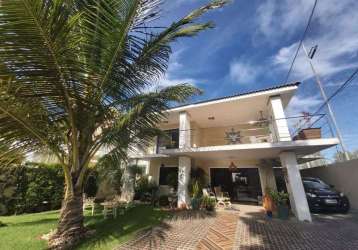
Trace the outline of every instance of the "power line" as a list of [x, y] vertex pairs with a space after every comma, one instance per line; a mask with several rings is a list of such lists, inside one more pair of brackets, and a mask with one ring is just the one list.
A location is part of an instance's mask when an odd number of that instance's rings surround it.
[[305, 38], [306, 34], [308, 30], [314, 13], [318, 0], [315, 0], [311, 13], [309, 17], [308, 22], [305, 29], [303, 34], [299, 43], [299, 45], [296, 51], [293, 59], [288, 72], [286, 78], [284, 82], [287, 83], [289, 76], [291, 72], [296, 59], [299, 51]]
[[318, 113], [326, 104], [338, 94], [346, 88], [354, 79], [357, 76], [358, 72], [358, 67], [343, 84], [326, 100], [317, 110], [314, 114]]
[[[358, 72], [358, 67], [348, 78], [331, 96], [312, 114], [312, 116], [316, 116], [321, 109], [328, 103], [338, 94], [342, 91], [352, 82], [353, 82], [354, 78], [357, 76]], [[324, 117], [322, 116], [321, 116], [314, 122], [309, 126], [311, 127], [315, 124]], [[307, 124], [307, 122], [306, 122], [297, 130], [296, 130], [294, 134], [300, 130], [303, 126]]]

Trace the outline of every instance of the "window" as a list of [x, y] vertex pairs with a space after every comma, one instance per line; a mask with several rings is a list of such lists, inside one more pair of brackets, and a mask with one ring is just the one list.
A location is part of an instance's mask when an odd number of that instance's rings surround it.
[[168, 176], [174, 176], [172, 177], [178, 176], [178, 167], [162, 167], [164, 166], [160, 167], [160, 174], [159, 181], [159, 185], [169, 185], [170, 180], [169, 180]]
[[163, 132], [166, 134], [158, 137], [157, 145], [157, 149], [158, 151], [161, 149], [169, 149], [178, 148], [179, 146], [179, 129], [173, 129], [171, 130], [167, 130]]

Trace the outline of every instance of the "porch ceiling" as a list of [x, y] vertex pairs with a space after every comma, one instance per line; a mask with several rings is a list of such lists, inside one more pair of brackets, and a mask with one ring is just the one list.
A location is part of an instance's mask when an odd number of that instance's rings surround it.
[[300, 157], [318, 152], [322, 150], [338, 144], [338, 139], [334, 138], [328, 139], [320, 139], [285, 142], [273, 143], [242, 144], [217, 146], [193, 148], [189, 149], [175, 149], [165, 150], [164, 154], [170, 156], [179, 156], [183, 155], [198, 159], [248, 159], [246, 160], [273, 159], [279, 157], [281, 152], [290, 151], [295, 152]]
[[166, 123], [160, 124], [163, 129], [174, 127], [179, 123], [179, 113], [183, 111], [188, 112], [191, 117], [191, 121], [196, 123], [201, 128], [230, 126], [243, 123], [247, 125], [249, 121], [257, 121], [260, 117], [260, 111], [263, 111], [263, 117], [268, 117], [267, 109], [269, 97], [273, 95], [280, 95], [282, 99], [284, 107], [286, 107], [298, 86], [290, 86], [283, 88], [277, 89], [230, 98], [226, 99], [190, 105], [169, 110]]

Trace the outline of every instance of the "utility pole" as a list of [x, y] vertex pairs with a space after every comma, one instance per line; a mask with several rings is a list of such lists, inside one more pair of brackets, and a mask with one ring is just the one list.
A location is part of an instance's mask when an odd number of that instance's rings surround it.
[[304, 44], [302, 42], [302, 47], [306, 55], [307, 59], [309, 63], [320, 91], [325, 103], [327, 106], [328, 112], [331, 120], [334, 127], [343, 152], [345, 160], [350, 160], [350, 158], [343, 140], [340, 130], [336, 121], [334, 113], [328, 100], [327, 96], [325, 92], [319, 76], [313, 65], [312, 60], [317, 48], [318, 47], [313, 47], [310, 54], [308, 53]]

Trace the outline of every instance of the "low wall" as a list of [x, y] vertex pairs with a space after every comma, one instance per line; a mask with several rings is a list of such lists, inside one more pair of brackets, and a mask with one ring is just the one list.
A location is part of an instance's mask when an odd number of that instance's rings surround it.
[[316, 177], [321, 179], [328, 184], [334, 185], [337, 190], [342, 192], [346, 194], [350, 201], [351, 208], [358, 209], [358, 159], [354, 160], [332, 164], [325, 167], [316, 167], [308, 169], [302, 169], [300, 174], [304, 177]]

